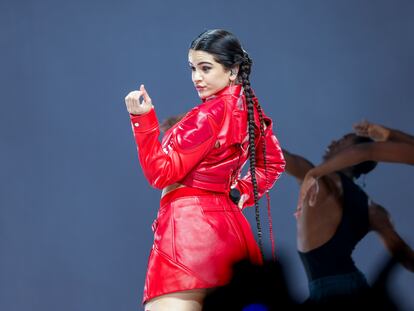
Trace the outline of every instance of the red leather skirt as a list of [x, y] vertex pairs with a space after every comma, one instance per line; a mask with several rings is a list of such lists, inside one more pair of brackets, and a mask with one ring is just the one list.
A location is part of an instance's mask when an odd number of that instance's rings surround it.
[[166, 194], [161, 200], [157, 218], [153, 223], [154, 243], [149, 258], [143, 298], [143, 303], [157, 296], [173, 292], [202, 288], [210, 288], [225, 285], [231, 279], [232, 265], [236, 262], [246, 258], [257, 264], [262, 263], [261, 255], [249, 223], [240, 210], [230, 199], [228, 194], [213, 192], [183, 186]]

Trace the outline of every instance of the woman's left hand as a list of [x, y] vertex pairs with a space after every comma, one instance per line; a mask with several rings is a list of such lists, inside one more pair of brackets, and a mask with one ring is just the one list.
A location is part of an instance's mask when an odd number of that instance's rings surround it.
[[245, 202], [246, 201], [248, 200], [249, 196], [248, 194], [242, 194], [238, 203], [238, 205], [237, 203], [239, 209], [242, 210]]

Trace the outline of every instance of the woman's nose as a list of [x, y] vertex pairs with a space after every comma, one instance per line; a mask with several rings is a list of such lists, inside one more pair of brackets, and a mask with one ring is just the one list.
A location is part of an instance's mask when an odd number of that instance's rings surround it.
[[200, 73], [196, 70], [195, 72], [194, 70], [193, 76], [193, 80], [196, 81], [201, 81], [202, 79], [202, 77]]

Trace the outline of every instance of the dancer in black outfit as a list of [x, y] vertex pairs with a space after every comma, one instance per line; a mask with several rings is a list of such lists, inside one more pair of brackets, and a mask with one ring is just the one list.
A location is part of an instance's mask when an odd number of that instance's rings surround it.
[[[410, 271], [414, 271], [414, 252], [395, 231], [387, 211], [384, 207], [371, 201], [365, 192], [356, 185], [353, 180], [375, 168], [376, 162], [368, 161], [352, 166], [343, 167], [339, 170], [319, 178], [318, 182], [308, 182], [306, 191], [302, 189], [297, 212], [297, 247], [309, 280], [309, 301], [319, 303], [329, 302], [340, 297], [348, 297], [362, 294], [369, 286], [364, 276], [357, 268], [351, 256], [353, 250], [359, 241], [370, 231], [375, 231], [384, 243], [387, 249]], [[324, 157], [325, 163], [329, 162], [332, 168], [338, 165], [336, 157], [347, 148], [372, 143], [371, 139], [353, 134], [349, 134], [330, 144]], [[295, 177], [301, 183], [314, 167], [312, 163], [300, 156], [292, 154], [284, 150], [286, 162], [286, 172]]]

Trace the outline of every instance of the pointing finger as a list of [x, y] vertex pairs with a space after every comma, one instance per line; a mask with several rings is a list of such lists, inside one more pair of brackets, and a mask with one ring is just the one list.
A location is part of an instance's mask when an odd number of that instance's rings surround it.
[[143, 84], [140, 87], [140, 91], [142, 92], [142, 96], [143, 96], [145, 102], [149, 104], [150, 102], [151, 104], [151, 99], [148, 94]]

